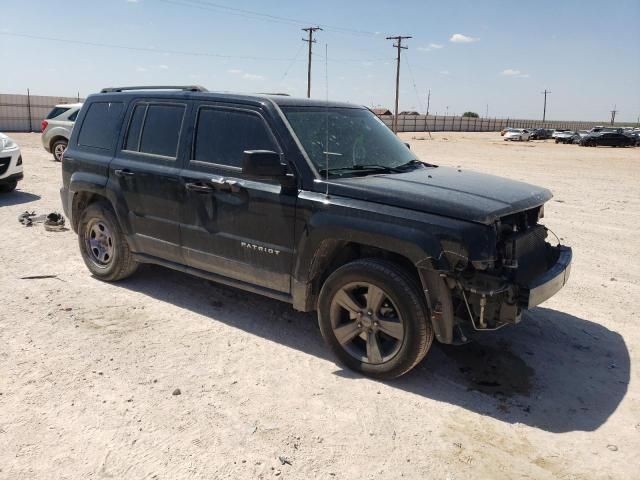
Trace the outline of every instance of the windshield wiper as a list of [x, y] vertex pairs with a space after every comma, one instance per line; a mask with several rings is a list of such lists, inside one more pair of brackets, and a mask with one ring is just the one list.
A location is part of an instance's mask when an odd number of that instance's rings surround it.
[[365, 164], [356, 164], [356, 165], [345, 167], [340, 167], [325, 169], [320, 169], [319, 173], [324, 176], [325, 174], [356, 173], [366, 173], [370, 172], [383, 173], [399, 173], [404, 170], [399, 170], [394, 167], [384, 166], [385, 165]]
[[416, 167], [421, 166], [430, 168], [434, 168], [438, 166], [433, 164], [431, 164], [417, 159], [413, 159], [403, 164], [395, 166], [394, 168], [397, 169], [405, 170], [410, 167]]

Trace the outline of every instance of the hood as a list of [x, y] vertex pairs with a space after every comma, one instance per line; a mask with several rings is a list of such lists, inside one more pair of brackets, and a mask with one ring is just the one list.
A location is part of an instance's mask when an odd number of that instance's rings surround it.
[[525, 183], [495, 176], [447, 167], [417, 168], [405, 173], [371, 175], [330, 180], [329, 187], [330, 194], [390, 205], [490, 225], [502, 216], [522, 211], [542, 205], [552, 197], [550, 190]]

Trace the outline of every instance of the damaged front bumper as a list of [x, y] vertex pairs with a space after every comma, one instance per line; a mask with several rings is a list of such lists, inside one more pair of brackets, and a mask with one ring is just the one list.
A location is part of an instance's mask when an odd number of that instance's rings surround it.
[[547, 272], [531, 281], [522, 291], [522, 293], [526, 299], [526, 309], [529, 309], [542, 303], [550, 298], [563, 288], [567, 282], [571, 271], [572, 255], [572, 248], [564, 246], [557, 246], [552, 249], [553, 253], [556, 258], [555, 262]]

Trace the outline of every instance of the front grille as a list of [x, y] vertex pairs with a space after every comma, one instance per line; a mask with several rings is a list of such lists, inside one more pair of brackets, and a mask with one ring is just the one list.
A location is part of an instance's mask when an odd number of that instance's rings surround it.
[[10, 161], [11, 161], [11, 157], [1, 157], [0, 160], [0, 175], [1, 175], [5, 174], [9, 167]]
[[537, 225], [521, 233], [517, 233], [509, 237], [505, 242], [505, 250], [504, 254], [505, 264], [510, 266], [515, 269], [515, 280], [517, 284], [524, 285], [534, 278], [543, 274], [547, 269], [549, 246], [546, 241], [547, 233], [546, 228], [541, 225]]

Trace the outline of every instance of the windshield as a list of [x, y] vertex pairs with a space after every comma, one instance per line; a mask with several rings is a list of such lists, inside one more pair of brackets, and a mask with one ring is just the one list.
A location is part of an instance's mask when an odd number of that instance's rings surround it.
[[398, 167], [417, 168], [422, 166], [410, 149], [381, 121], [371, 112], [365, 109], [326, 107], [283, 107], [284, 113], [309, 158], [319, 172], [324, 173], [328, 169], [330, 175], [381, 172], [394, 173]]

